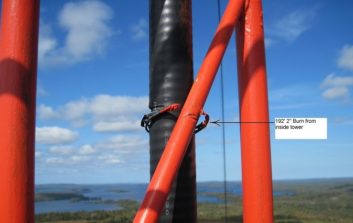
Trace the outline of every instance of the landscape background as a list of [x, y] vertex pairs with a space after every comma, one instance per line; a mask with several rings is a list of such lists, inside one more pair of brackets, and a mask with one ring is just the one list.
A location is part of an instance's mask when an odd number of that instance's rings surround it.
[[[41, 0], [36, 133], [36, 222], [74, 223], [111, 222], [131, 222], [149, 178], [148, 134], [139, 126], [140, 119], [148, 110], [148, 1], [128, 1], [98, 0]], [[272, 159], [276, 222], [308, 223], [331, 222], [353, 222], [352, 210], [353, 172], [353, 103], [352, 98], [353, 76], [353, 29], [349, 28], [353, 20], [353, 5], [351, 0], [332, 1], [328, 0], [264, 0], [265, 37], [271, 121], [276, 117], [328, 117], [328, 140], [275, 140], [271, 125]], [[224, 210], [221, 186], [223, 180], [222, 138], [220, 128], [211, 125], [196, 136], [196, 158], [198, 189], [198, 214], [200, 222], [224, 222]], [[194, 70], [196, 75], [218, 23], [217, 1], [193, 0], [193, 40]], [[241, 177], [239, 125], [226, 125], [226, 155], [227, 178], [229, 182], [229, 219], [233, 222], [241, 222], [241, 196], [240, 183]], [[233, 35], [223, 61], [226, 121], [238, 121], [238, 106], [235, 40]], [[210, 114], [212, 120], [220, 119], [220, 82], [217, 76], [204, 109]], [[222, 0], [221, 7], [223, 11], [227, 1]]]
[[[145, 190], [147, 184], [119, 184], [97, 185], [41, 185], [36, 187], [36, 222], [69, 223], [85, 223], [100, 222], [104, 223], [111, 222], [127, 223], [132, 221]], [[274, 181], [274, 197], [275, 223], [349, 223], [353, 222], [353, 178], [338, 178], [336, 179], [323, 179], [280, 181]], [[225, 218], [230, 222], [242, 222], [242, 209], [241, 186], [240, 182], [228, 182], [227, 205], [227, 215], [225, 214], [224, 203], [223, 182], [203, 182], [197, 184], [198, 192], [197, 198], [198, 204], [198, 222], [203, 223], [211, 222], [216, 223], [225, 222]]]

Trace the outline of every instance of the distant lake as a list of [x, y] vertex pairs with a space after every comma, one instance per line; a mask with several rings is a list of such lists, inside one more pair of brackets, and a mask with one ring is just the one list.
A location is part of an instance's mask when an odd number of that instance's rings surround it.
[[119, 184], [97, 185], [80, 185], [58, 184], [52, 184], [48, 185], [37, 185], [35, 191], [37, 193], [77, 193], [83, 195], [93, 200], [85, 201], [57, 200], [58, 201], [41, 201], [35, 203], [35, 213], [37, 214], [41, 213], [56, 212], [67, 212], [88, 211], [107, 210], [105, 211], [114, 210], [118, 210], [120, 207], [116, 204], [106, 204], [97, 202], [96, 200], [99, 199], [102, 201], [115, 201], [127, 199], [140, 201], [143, 197], [145, 191], [147, 187], [147, 184]]
[[[50, 184], [46, 185], [36, 185], [35, 192], [38, 193], [75, 193], [83, 195], [90, 199], [80, 201], [64, 200], [40, 201], [35, 203], [35, 214], [53, 212], [75, 212], [79, 211], [116, 210], [121, 209], [118, 205], [111, 201], [117, 201], [126, 199], [140, 201], [143, 199], [147, 184], [114, 184], [86, 185], [64, 184]], [[200, 203], [206, 202], [215, 203], [220, 203], [224, 201], [215, 196], [208, 195], [208, 193], [224, 193], [224, 187], [223, 182], [203, 182], [197, 184], [197, 189], [198, 193], [197, 200]], [[241, 184], [237, 182], [228, 182], [227, 186], [229, 195], [241, 195]], [[291, 192], [275, 191], [273, 196], [290, 196], [294, 194]]]

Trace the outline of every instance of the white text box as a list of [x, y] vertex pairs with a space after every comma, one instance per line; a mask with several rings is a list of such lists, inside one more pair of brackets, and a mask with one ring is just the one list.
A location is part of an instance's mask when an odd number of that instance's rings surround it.
[[275, 139], [327, 139], [327, 118], [275, 118]]

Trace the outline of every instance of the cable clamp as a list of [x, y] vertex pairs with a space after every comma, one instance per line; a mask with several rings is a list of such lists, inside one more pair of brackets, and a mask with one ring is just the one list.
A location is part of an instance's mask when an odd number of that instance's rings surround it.
[[[141, 121], [141, 127], [144, 127], [147, 132], [150, 132], [150, 130], [153, 124], [156, 119], [157, 118], [164, 113], [179, 110], [181, 106], [181, 105], [177, 103], [175, 103], [160, 109], [156, 110], [144, 115]], [[196, 126], [194, 132], [197, 133], [204, 129], [208, 125], [209, 121], [209, 115], [203, 111], [203, 108], [200, 113], [200, 115], [205, 116], [204, 121], [203, 121]]]
[[150, 129], [154, 122], [156, 118], [160, 116], [160, 115], [164, 113], [173, 111], [181, 109], [180, 108], [180, 104], [176, 103], [157, 110], [155, 110], [153, 111], [148, 114], [145, 114], [142, 119], [141, 122], [141, 127], [144, 127], [147, 132], [150, 132]]
[[204, 119], [204, 121], [203, 121], [195, 127], [195, 128], [194, 132], [197, 133], [204, 129], [205, 128], [206, 128], [209, 122], [209, 116], [206, 112], [205, 113], [203, 109], [201, 109], [200, 115], [205, 116]]

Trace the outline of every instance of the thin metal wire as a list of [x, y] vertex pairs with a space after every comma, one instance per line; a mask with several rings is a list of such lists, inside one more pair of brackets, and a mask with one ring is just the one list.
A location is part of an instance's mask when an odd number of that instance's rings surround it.
[[[223, 123], [222, 128], [222, 138], [223, 158], [223, 165], [224, 193], [224, 209], [225, 219], [224, 217], [225, 223], [229, 222], [228, 221], [228, 205], [227, 186], [227, 178], [226, 159], [226, 155], [225, 130], [225, 126]], [[221, 61], [220, 68], [220, 77], [221, 105], [221, 116], [223, 122], [225, 120], [224, 97], [224, 85], [223, 68], [223, 64]], [[220, 22], [221, 16], [221, 11], [220, 0], [217, 1], [218, 5], [218, 22]]]

